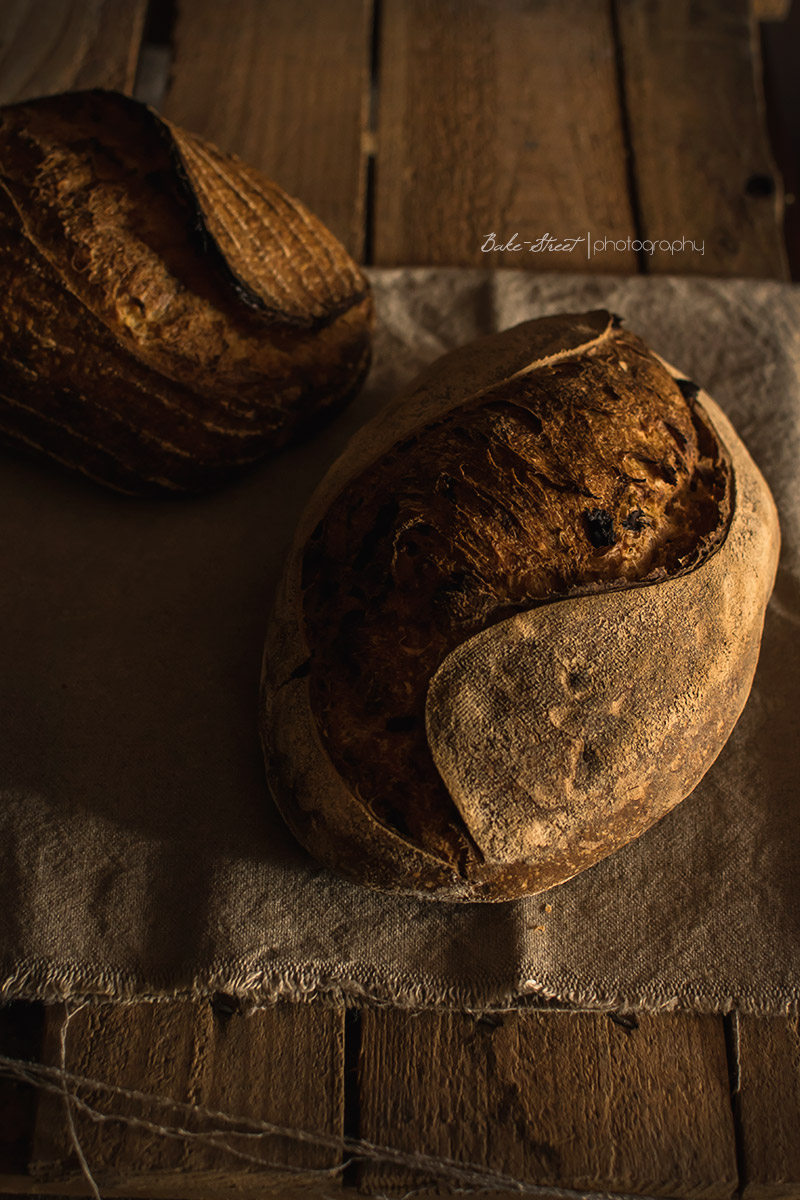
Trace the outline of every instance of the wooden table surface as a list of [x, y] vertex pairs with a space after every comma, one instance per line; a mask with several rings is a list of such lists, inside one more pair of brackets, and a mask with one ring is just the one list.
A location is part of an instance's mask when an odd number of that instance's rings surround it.
[[[360, 261], [382, 265], [436, 264], [788, 278], [780, 217], [781, 191], [765, 133], [754, 17], [743, 0], [178, 0], [65, 0], [5, 0], [0, 7], [0, 103], [75, 87], [114, 86], [156, 104], [167, 116], [249, 160], [310, 205]], [[796, 1019], [663, 1014], [621, 1019], [599, 1014], [531, 1011], [493, 1016], [281, 1004], [244, 1017], [220, 996], [215, 1001], [84, 1008], [70, 1023], [65, 1064], [75, 1073], [281, 1125], [328, 1132], [461, 1161], [549, 1187], [680, 1197], [800, 1198], [800, 1033]], [[342, 1150], [275, 1137], [234, 1141], [255, 1163], [210, 1145], [76, 1116], [78, 1141], [103, 1195], [187, 1197], [227, 1193], [414, 1195], [435, 1177], [403, 1166], [362, 1160], [341, 1170]], [[88, 1193], [59, 1097], [4, 1081], [0, 1085], [0, 1190], [15, 1193]], [[613, 240], [685, 236], [705, 245], [704, 255], [610, 250], [595, 256], [483, 254], [484, 235], [579, 235], [588, 230]], [[62, 1012], [56, 1008], [14, 1003], [0, 1012], [0, 1053], [58, 1063]], [[124, 1110], [143, 1119], [135, 1099]]]

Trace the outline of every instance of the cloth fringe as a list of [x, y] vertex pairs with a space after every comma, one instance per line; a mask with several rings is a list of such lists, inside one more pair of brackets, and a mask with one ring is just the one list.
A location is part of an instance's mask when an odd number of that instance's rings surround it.
[[79, 967], [43, 962], [18, 964], [4, 974], [0, 965], [0, 1004], [17, 1000], [53, 1004], [116, 1002], [126, 1004], [175, 1000], [211, 1001], [220, 994], [236, 999], [238, 1011], [245, 1013], [282, 1002], [322, 1004], [338, 1008], [389, 1007], [415, 1011], [431, 1009], [472, 1014], [514, 1012], [534, 1009], [605, 1012], [686, 1012], [725, 1015], [735, 1012], [755, 1016], [800, 1016], [800, 988], [751, 990], [747, 995], [733, 996], [724, 991], [703, 993], [688, 990], [670, 993], [644, 988], [631, 992], [590, 989], [578, 985], [555, 987], [539, 980], [521, 979], [512, 987], [483, 983], [460, 987], [438, 979], [387, 979], [377, 972], [361, 974], [358, 979], [336, 974], [325, 964], [276, 963], [270, 971], [214, 971], [202, 980], [180, 987], [172, 979], [152, 977], [147, 991], [142, 990], [142, 981], [127, 972], [106, 971], [99, 975]]

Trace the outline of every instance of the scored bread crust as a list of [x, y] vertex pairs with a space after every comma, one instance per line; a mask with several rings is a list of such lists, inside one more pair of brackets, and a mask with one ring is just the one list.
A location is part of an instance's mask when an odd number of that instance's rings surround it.
[[736, 484], [728, 535], [697, 566], [674, 577], [540, 603], [467, 639], [447, 656], [430, 683], [426, 708], [427, 740], [436, 767], [484, 859], [460, 870], [378, 820], [353, 793], [328, 756], [312, 706], [301, 574], [306, 543], [341, 489], [403, 438], [499, 383], [565, 359], [595, 353], [616, 335], [612, 315], [600, 311], [540, 319], [482, 339], [441, 358], [417, 378], [405, 395], [361, 431], [324, 479], [303, 516], [278, 594], [265, 650], [262, 680], [261, 727], [269, 779], [278, 806], [297, 837], [319, 861], [372, 887], [455, 901], [504, 900], [553, 887], [640, 834], [691, 791], [719, 752], [745, 704], [757, 660], [763, 613], [774, 579], [779, 541], [777, 517], [767, 486], [726, 418], [703, 392], [698, 405], [728, 456]]
[[335, 238], [303, 205], [235, 157], [168, 122], [148, 106], [116, 92], [92, 91], [52, 96], [0, 108], [0, 439], [54, 459], [120, 491], [141, 495], [203, 490], [225, 482], [253, 463], [321, 425], [357, 391], [369, 367], [374, 305], [367, 278]]

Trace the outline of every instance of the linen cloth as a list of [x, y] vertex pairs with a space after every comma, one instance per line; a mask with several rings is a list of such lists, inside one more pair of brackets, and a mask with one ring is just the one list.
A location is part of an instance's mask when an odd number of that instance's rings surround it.
[[[145, 501], [122, 497], [55, 467], [0, 451], [0, 996], [34, 999], [202, 997], [222, 990], [254, 1005], [285, 997], [485, 1009], [556, 999], [568, 1005], [777, 1013], [796, 1007], [800, 994], [800, 800], [798, 743], [800, 571], [800, 290], [780, 283], [682, 278], [617, 278], [496, 271], [414, 268], [370, 271], [378, 314], [374, 365], [365, 390], [325, 433], [261, 466], [229, 489], [198, 498]], [[382, 895], [341, 880], [313, 863], [287, 832], [270, 799], [257, 734], [257, 696], [262, 645], [272, 594], [303, 502], [352, 432], [436, 356], [471, 338], [535, 316], [604, 306], [615, 311], [660, 354], [703, 386], [727, 412], [770, 484], [782, 519], [783, 549], [753, 693], [730, 741], [693, 795], [636, 842], [545, 895], [499, 905], [454, 905]]]

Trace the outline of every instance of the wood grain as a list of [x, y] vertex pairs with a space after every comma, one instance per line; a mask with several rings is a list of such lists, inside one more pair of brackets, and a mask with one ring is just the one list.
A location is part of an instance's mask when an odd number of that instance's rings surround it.
[[170, 81], [161, 109], [167, 117], [251, 163], [314, 211], [357, 259], [363, 251], [366, 165], [365, 133], [369, 98], [369, 68], [370, 0], [300, 0], [289, 5], [277, 0], [237, 0], [234, 16], [230, 6], [213, 0], [196, 0], [180, 5], [174, 35], [174, 53]]
[[[68, 1025], [66, 1065], [75, 1074], [238, 1116], [255, 1118], [282, 1126], [341, 1135], [343, 1124], [343, 1023], [341, 1011], [281, 1003], [248, 1016], [215, 1014], [210, 1005], [177, 1001], [121, 1007], [110, 1005], [81, 1009]], [[76, 1137], [103, 1194], [191, 1197], [219, 1187], [221, 1179], [237, 1178], [247, 1193], [277, 1186], [315, 1191], [321, 1179], [317, 1173], [338, 1165], [340, 1152], [272, 1135], [258, 1141], [233, 1135], [229, 1140], [235, 1148], [264, 1162], [265, 1170], [219, 1150], [112, 1122], [98, 1123], [79, 1113], [75, 1114]], [[39, 1104], [29, 1173], [38, 1190], [82, 1183], [61, 1098], [47, 1094]], [[203, 1133], [214, 1127], [185, 1113], [95, 1092], [90, 1100], [100, 1110]], [[63, 1009], [48, 1007], [43, 1060], [58, 1066]], [[338, 1175], [323, 1181], [328, 1192], [338, 1189]], [[276, 1164], [287, 1165], [292, 1173], [270, 1169]]]
[[[522, 1013], [481, 1021], [466, 1015], [367, 1011], [363, 1020], [360, 1103], [362, 1137], [479, 1165], [537, 1184], [669, 1196], [730, 1197], [737, 1181], [733, 1124], [721, 1017], [680, 1015], [639, 1016], [637, 1029], [626, 1029], [599, 1014]], [[425, 1181], [398, 1168], [361, 1167], [360, 1189], [400, 1193]]]
[[797, 1017], [762, 1018], [740, 1015], [738, 1037], [740, 1088], [738, 1097], [740, 1133], [744, 1173], [743, 1200], [796, 1200], [800, 1195], [800, 1022]]
[[[608, 5], [598, 0], [544, 0], [536, 4], [513, 0], [497, 5], [485, 0], [386, 0], [382, 7], [379, 75], [380, 87], [375, 202], [375, 262], [380, 265], [420, 264], [506, 266], [542, 270], [593, 270], [636, 271], [634, 252], [608, 250], [587, 259], [585, 236], [625, 239], [634, 233], [626, 176], [625, 153]], [[575, 251], [481, 251], [489, 232], [504, 246], [516, 232], [521, 243], [534, 242], [547, 232], [557, 238], [584, 237]]]
[[789, 277], [780, 224], [783, 191], [767, 140], [760, 80], [760, 61], [747, 0], [615, 0], [624, 69], [624, 82], [642, 237], [651, 240], [692, 240], [699, 251], [688, 249], [674, 254], [660, 249], [647, 256], [647, 270], [683, 274]]
[[5, 0], [0, 7], [0, 105], [70, 89], [101, 87], [132, 92], [147, 4], [147, 0]]

